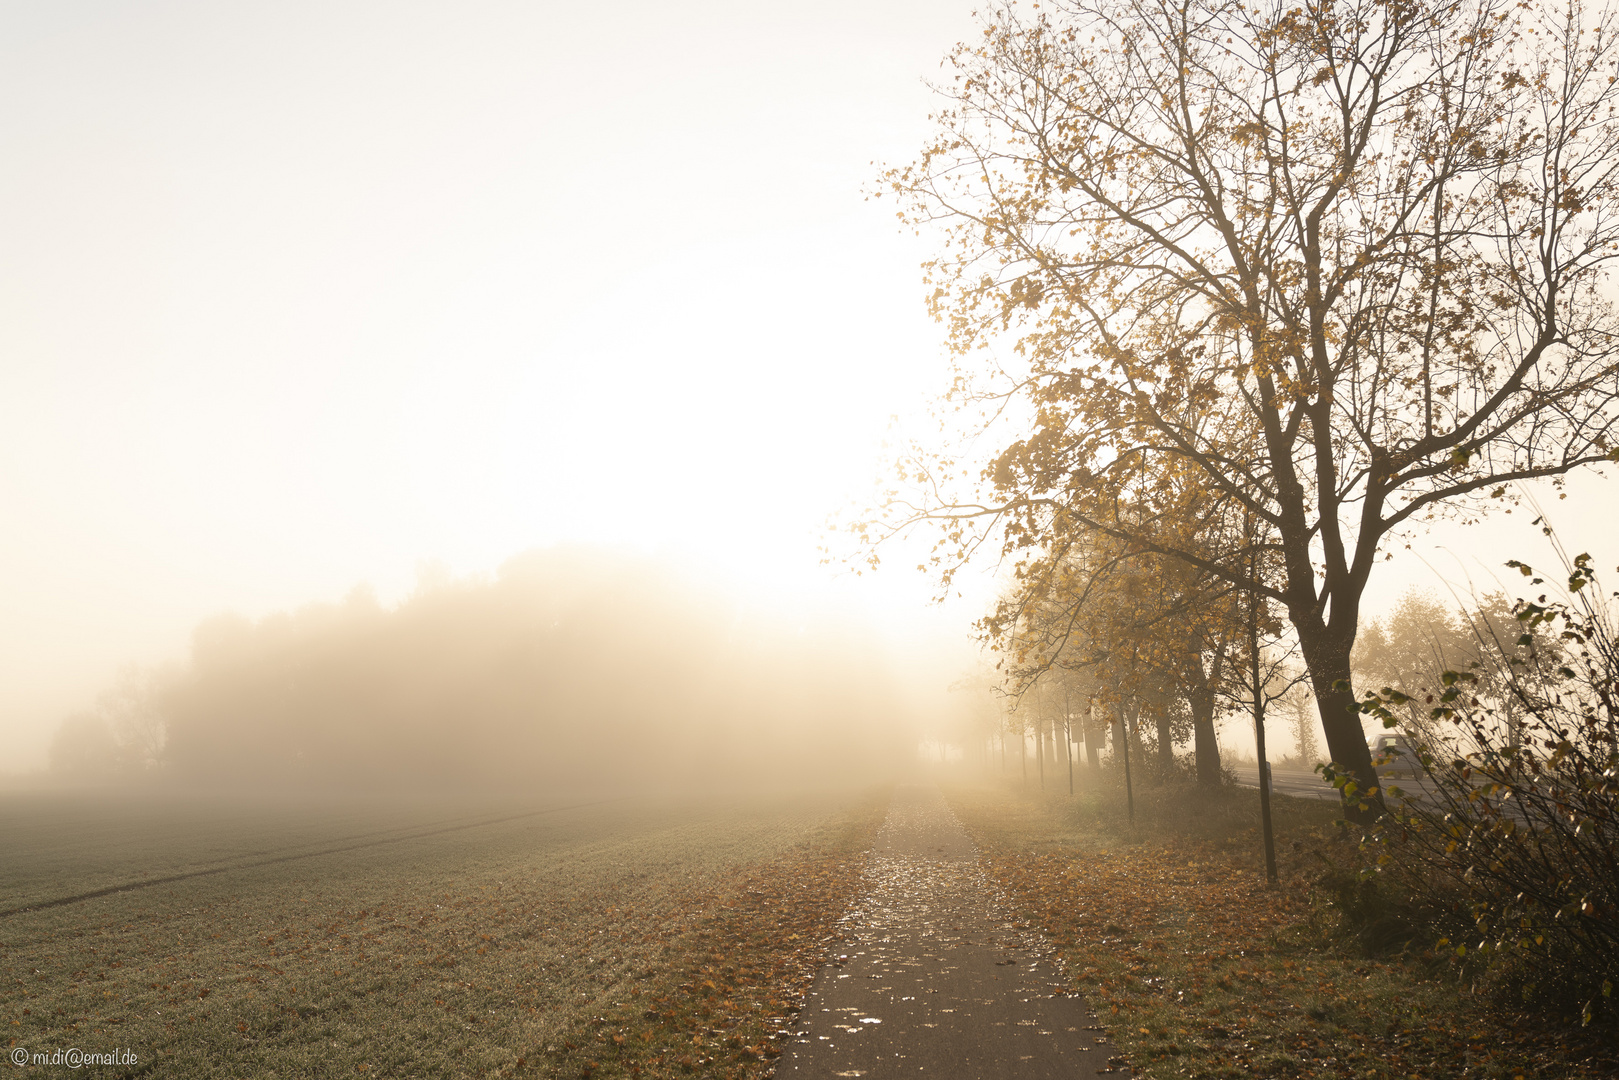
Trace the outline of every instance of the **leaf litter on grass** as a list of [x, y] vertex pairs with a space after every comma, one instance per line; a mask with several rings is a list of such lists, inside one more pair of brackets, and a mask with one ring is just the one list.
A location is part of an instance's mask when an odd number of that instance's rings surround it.
[[547, 1047], [558, 1075], [656, 1077], [692, 1075], [745, 1078], [769, 1076], [810, 985], [839, 934], [839, 921], [862, 885], [867, 851], [876, 821], [862, 822], [835, 851], [800, 853], [759, 868], [735, 884], [728, 895], [716, 894], [690, 902], [703, 916], [687, 933], [667, 943], [655, 976], [645, 986], [631, 991], [631, 999]]
[[1333, 914], [1315, 887], [1315, 851], [1334, 842], [1330, 832], [1298, 830], [1299, 852], [1283, 837], [1283, 873], [1279, 887], [1267, 887], [1250, 843], [1159, 828], [1117, 831], [1077, 820], [1061, 800], [1031, 801], [1000, 791], [955, 787], [948, 790], [953, 807], [978, 843], [1007, 910], [1058, 948], [1075, 989], [1084, 994], [1138, 1075], [1153, 1077], [1489, 1078], [1608, 1077], [1619, 1075], [1619, 1056], [1598, 1036], [1473, 997], [1428, 956], [1368, 957], [1332, 930]]

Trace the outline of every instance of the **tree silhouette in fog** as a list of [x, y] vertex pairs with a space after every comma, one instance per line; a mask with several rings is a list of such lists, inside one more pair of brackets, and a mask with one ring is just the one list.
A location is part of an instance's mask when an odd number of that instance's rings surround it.
[[[255, 621], [219, 616], [196, 628], [190, 663], [150, 689], [149, 707], [162, 721], [164, 773], [181, 782], [362, 786], [655, 784], [746, 779], [763, 768], [778, 780], [881, 767], [908, 744], [899, 704], [878, 650], [857, 631], [832, 619], [787, 627], [655, 562], [584, 549], [556, 549], [515, 557], [492, 579], [448, 582], [425, 588], [390, 611], [362, 589], [340, 604], [318, 604]], [[60, 738], [90, 756], [102, 753], [94, 732], [76, 721]]]

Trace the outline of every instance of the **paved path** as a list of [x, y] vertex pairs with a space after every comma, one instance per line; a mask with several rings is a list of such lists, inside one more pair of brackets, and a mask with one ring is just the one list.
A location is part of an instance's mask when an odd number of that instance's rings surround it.
[[992, 910], [992, 891], [971, 841], [935, 787], [905, 786], [897, 790], [868, 867], [865, 893], [845, 920], [847, 940], [808, 994], [797, 1039], [787, 1047], [776, 1071], [777, 1077], [809, 1080], [836, 1077], [1020, 1078], [1128, 1078], [1128, 1069], [1109, 1069], [1108, 1058], [1118, 1053], [1080, 999], [1062, 995], [1056, 961], [1038, 941], [1015, 930], [1007, 917]]

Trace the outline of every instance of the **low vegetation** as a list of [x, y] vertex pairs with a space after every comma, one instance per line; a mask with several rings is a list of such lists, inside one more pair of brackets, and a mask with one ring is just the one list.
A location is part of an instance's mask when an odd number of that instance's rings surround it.
[[1084, 993], [1139, 1075], [1151, 1077], [1393, 1077], [1452, 1078], [1607, 1077], [1619, 1071], [1611, 1032], [1579, 1027], [1578, 1017], [1512, 1007], [1462, 981], [1446, 957], [1397, 933], [1378, 938], [1345, 883], [1359, 864], [1359, 833], [1345, 834], [1334, 823], [1336, 804], [1274, 796], [1281, 882], [1265, 885], [1255, 791], [1229, 788], [1211, 793], [1172, 787], [1138, 792], [1135, 822], [1126, 821], [1122, 799], [1110, 789], [1069, 796], [1038, 796], [1013, 784], [997, 787], [951, 786], [949, 800], [982, 849], [1008, 908], [1059, 948], [1076, 992]]
[[[1389, 785], [1389, 812], [1371, 829], [1368, 858], [1357, 876], [1361, 901], [1387, 910], [1454, 955], [1455, 966], [1478, 986], [1555, 1009], [1577, 1009], [1584, 1023], [1615, 1023], [1614, 990], [1619, 978], [1619, 655], [1611, 597], [1601, 597], [1589, 555], [1568, 562], [1568, 592], [1518, 601], [1497, 637], [1501, 662], [1445, 671], [1427, 681], [1368, 695], [1361, 711], [1409, 734], [1405, 750], [1391, 749], [1391, 764], [1422, 779], [1422, 790], [1404, 798], [1397, 785]], [[1514, 563], [1537, 587], [1547, 584], [1529, 565]], [[1355, 792], [1352, 780], [1336, 779], [1346, 792]]]
[[[0, 895], [21, 898], [0, 921], [0, 947], [8, 960], [0, 995], [10, 1050], [134, 1051], [139, 1062], [97, 1074], [177, 1077], [763, 1075], [777, 1052], [775, 1041], [859, 880], [865, 850], [887, 804], [883, 793], [695, 800], [623, 800], [584, 806], [343, 803], [253, 807], [103, 803], [99, 807], [14, 795], [4, 814], [8, 855]], [[35, 866], [64, 859], [82, 869], [55, 894]], [[63, 903], [57, 901], [116, 885], [130, 888]], [[38, 1067], [28, 1075], [71, 1075], [67, 1068]]]

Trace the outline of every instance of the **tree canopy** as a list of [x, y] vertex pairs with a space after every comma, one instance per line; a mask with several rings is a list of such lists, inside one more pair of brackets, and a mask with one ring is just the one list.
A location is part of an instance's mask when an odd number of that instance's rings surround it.
[[[885, 174], [906, 223], [943, 232], [943, 252], [928, 265], [933, 313], [945, 323], [957, 370], [953, 398], [1000, 436], [977, 465], [931, 448], [908, 457], [901, 468], [915, 492], [891, 503], [876, 532], [943, 521], [943, 572], [987, 541], [1010, 553], [1092, 533], [1167, 555], [1280, 604], [1299, 637], [1334, 759], [1372, 780], [1349, 679], [1361, 594], [1390, 539], [1440, 511], [1471, 512], [1514, 495], [1513, 482], [1557, 477], [1613, 456], [1619, 320], [1603, 286], [1619, 247], [1619, 48], [1612, 14], [1493, 0], [1250, 4], [1226, 0], [1056, 0], [1027, 13], [1002, 3], [983, 16], [982, 37], [953, 51], [932, 138], [916, 161]], [[1274, 575], [1252, 576], [1238, 520], [1274, 558]], [[1183, 523], [1190, 501], [1217, 535], [1190, 543]]]

